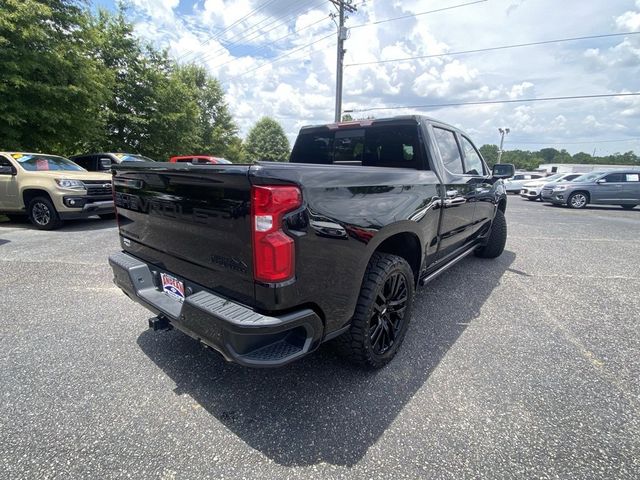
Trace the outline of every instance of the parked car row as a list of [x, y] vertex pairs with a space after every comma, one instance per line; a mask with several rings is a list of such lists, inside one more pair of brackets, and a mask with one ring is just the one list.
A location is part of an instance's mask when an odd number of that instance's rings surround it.
[[558, 206], [565, 206], [575, 209], [581, 209], [590, 204], [611, 205], [618, 205], [625, 209], [631, 209], [640, 204], [640, 170], [633, 170], [600, 171], [583, 174], [558, 174], [532, 182], [524, 183], [520, 192], [521, 197], [531, 200], [540, 199]]
[[510, 178], [505, 181], [505, 188], [508, 193], [514, 194], [518, 194], [521, 190], [524, 184], [530, 181], [544, 178], [545, 174], [541, 173], [525, 172], [517, 172], [514, 176]]
[[539, 200], [541, 199], [541, 191], [545, 185], [551, 185], [555, 183], [572, 181], [583, 174], [578, 173], [560, 173], [545, 177], [544, 177], [534, 181], [524, 183], [520, 191], [520, 196], [532, 201]]

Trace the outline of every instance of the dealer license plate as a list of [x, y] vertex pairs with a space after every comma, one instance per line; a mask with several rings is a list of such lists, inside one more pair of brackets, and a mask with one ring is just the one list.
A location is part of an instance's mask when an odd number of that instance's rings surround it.
[[162, 286], [162, 291], [168, 296], [178, 301], [183, 302], [185, 297], [184, 282], [178, 280], [174, 277], [165, 273], [160, 274]]

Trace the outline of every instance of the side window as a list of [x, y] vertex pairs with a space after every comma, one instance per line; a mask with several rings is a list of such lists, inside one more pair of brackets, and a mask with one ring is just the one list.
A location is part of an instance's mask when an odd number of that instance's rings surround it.
[[363, 158], [364, 148], [364, 130], [354, 130], [348, 131], [336, 132], [334, 139], [334, 156], [333, 163], [340, 164], [361, 164]]
[[458, 144], [453, 131], [447, 130], [437, 127], [433, 127], [435, 141], [446, 169], [452, 173], [463, 174], [463, 167], [462, 160]]
[[463, 136], [462, 139], [462, 146], [464, 154], [465, 168], [465, 174], [474, 175], [484, 175], [485, 173], [482, 160], [479, 154], [471, 142], [467, 138]]
[[605, 179], [607, 183], [616, 183], [625, 182], [626, 180], [626, 175], [623, 173], [614, 173], [607, 175], [603, 178]]
[[13, 166], [11, 162], [2, 156], [0, 156], [0, 166], [7, 167], [7, 166], [12, 168], [10, 169], [13, 171], [15, 171], [15, 167]]
[[626, 174], [626, 182], [640, 182], [640, 174], [638, 173], [633, 173], [629, 174]]
[[523, 180], [525, 178], [524, 175], [520, 174], [513, 176], [513, 180]]

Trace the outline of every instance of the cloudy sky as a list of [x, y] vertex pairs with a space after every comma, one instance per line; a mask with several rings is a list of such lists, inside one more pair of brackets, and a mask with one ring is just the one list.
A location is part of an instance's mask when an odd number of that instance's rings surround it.
[[[489, 0], [470, 4], [472, 0], [352, 0], [359, 10], [347, 20], [350, 36], [346, 43], [343, 109], [353, 109], [579, 95], [640, 92], [640, 35], [630, 32], [640, 32], [640, 0]], [[334, 111], [336, 49], [335, 26], [328, 14], [335, 10], [329, 0], [131, 0], [130, 14], [139, 35], [162, 47], [181, 62], [191, 61], [204, 65], [223, 83], [229, 104], [243, 136], [260, 116], [269, 115], [280, 121], [292, 141], [301, 125], [332, 122]], [[640, 154], [640, 96], [544, 102], [380, 110], [353, 114], [379, 117], [410, 113], [423, 113], [464, 128], [478, 144], [498, 143], [498, 126], [510, 127], [505, 148], [537, 149], [546, 146], [602, 154], [632, 150]], [[627, 35], [458, 55], [454, 52], [558, 39], [623, 33]], [[351, 65], [429, 55], [422, 59]], [[97, 5], [113, 8], [112, 0], [97, 0]]]

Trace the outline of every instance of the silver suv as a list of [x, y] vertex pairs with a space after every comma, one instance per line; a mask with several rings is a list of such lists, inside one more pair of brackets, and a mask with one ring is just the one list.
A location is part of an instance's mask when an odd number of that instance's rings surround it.
[[625, 209], [632, 209], [640, 203], [640, 170], [620, 170], [616, 171], [610, 171], [590, 172], [579, 177], [570, 182], [561, 182], [544, 188], [542, 194], [543, 199], [557, 205], [566, 205], [571, 208], [578, 209], [583, 208], [588, 204], [618, 205]]

